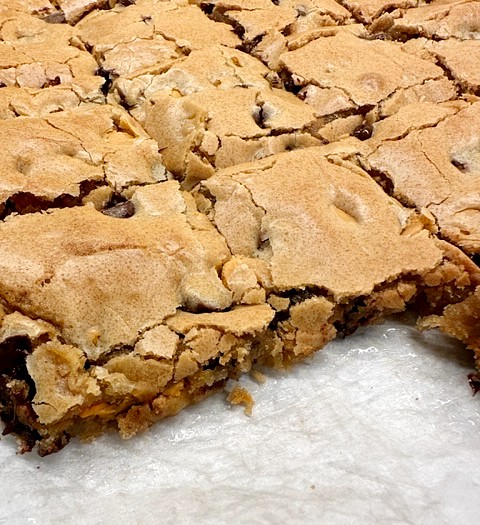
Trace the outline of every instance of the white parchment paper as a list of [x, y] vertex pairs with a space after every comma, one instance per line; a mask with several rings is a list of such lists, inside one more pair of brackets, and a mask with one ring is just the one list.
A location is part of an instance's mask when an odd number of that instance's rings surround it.
[[239, 407], [230, 407], [221, 394], [158, 425], [145, 434], [125, 443], [115, 436], [104, 436], [89, 446], [73, 442], [60, 453], [42, 459], [33, 454], [17, 456], [13, 438], [0, 439], [0, 524], [214, 524], [218, 523], [273, 524], [319, 523], [334, 524], [471, 524], [480, 523], [480, 394], [473, 398], [466, 377], [472, 366], [471, 356], [456, 343], [435, 333], [421, 334], [408, 326], [393, 322], [359, 331], [348, 339], [333, 342], [309, 362], [298, 366], [287, 376], [269, 372], [267, 384], [259, 385], [249, 380], [244, 381], [256, 400], [253, 416], [248, 419]]

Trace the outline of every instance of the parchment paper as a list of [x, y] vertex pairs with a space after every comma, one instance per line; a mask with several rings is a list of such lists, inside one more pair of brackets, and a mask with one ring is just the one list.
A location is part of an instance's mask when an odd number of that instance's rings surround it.
[[60, 453], [42, 459], [33, 454], [18, 456], [13, 438], [0, 439], [0, 524], [213, 524], [217, 523], [274, 524], [315, 523], [338, 524], [474, 524], [480, 522], [480, 394], [473, 398], [466, 378], [473, 365], [471, 357], [461, 346], [436, 333], [422, 334], [408, 326], [393, 322], [359, 331], [348, 339], [333, 342], [308, 363], [297, 366], [287, 375], [269, 372], [267, 382], [261, 386], [248, 379], [243, 381], [257, 401], [251, 418], [245, 416], [241, 408], [229, 406], [221, 394], [153, 427], [148, 433], [126, 442], [111, 434], [87, 445], [73, 442]]

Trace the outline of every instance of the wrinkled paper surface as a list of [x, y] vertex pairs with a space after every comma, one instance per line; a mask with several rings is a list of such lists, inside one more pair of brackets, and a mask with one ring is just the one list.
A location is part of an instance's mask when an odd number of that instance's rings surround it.
[[366, 329], [344, 340], [334, 341], [307, 363], [299, 365], [286, 375], [269, 371], [266, 384], [258, 384], [249, 379], [241, 381], [255, 397], [253, 417], [246, 417], [240, 407], [230, 407], [222, 393], [153, 427], [149, 432], [127, 442], [111, 434], [85, 446], [75, 441], [60, 453], [42, 459], [33, 454], [17, 456], [15, 442], [10, 436], [0, 439], [0, 524], [194, 524], [203, 523], [287, 524], [302, 523], [352, 524], [443, 524], [478, 523], [480, 512], [480, 394], [473, 397], [466, 378], [473, 365], [472, 357], [460, 345], [436, 333], [421, 333], [396, 321]]

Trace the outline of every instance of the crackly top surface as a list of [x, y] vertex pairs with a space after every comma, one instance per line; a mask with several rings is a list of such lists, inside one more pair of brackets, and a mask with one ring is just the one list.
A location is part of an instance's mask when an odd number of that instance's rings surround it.
[[429, 209], [437, 219], [440, 229], [444, 237], [464, 248], [468, 252], [479, 253], [480, 237], [480, 181], [480, 103], [476, 103], [441, 121], [433, 128], [413, 131], [403, 139], [382, 144], [368, 157], [368, 161], [373, 168], [386, 174], [393, 183], [395, 194], [403, 200]]
[[[10, 109], [13, 115], [33, 115], [51, 112], [78, 105], [83, 102], [104, 102], [104, 96], [101, 89], [103, 81], [96, 73], [98, 66], [95, 60], [84, 48], [76, 36], [77, 30], [65, 24], [51, 24], [22, 12], [11, 10], [0, 11], [0, 86], [10, 88], [0, 93], [0, 112], [4, 113], [1, 117], [6, 118], [3, 107], [10, 105]], [[15, 101], [25, 92], [37, 93], [42, 90], [42, 103], [28, 102], [28, 97], [23, 97], [23, 103]]]
[[68, 196], [81, 200], [85, 190], [100, 186], [106, 186], [116, 191], [132, 184], [152, 183], [165, 178], [165, 172], [157, 146], [120, 108], [94, 104], [81, 110], [72, 110], [53, 114], [45, 118], [22, 118], [0, 121], [0, 140], [3, 145], [3, 159], [0, 168], [0, 208], [2, 212], [11, 205], [11, 211], [22, 211], [15, 202], [22, 199], [36, 199], [31, 209], [42, 204], [51, 205], [57, 199]]
[[229, 255], [224, 241], [205, 218], [190, 210], [175, 181], [138, 189], [133, 196], [135, 214], [129, 218], [118, 218], [105, 215], [90, 206], [52, 211], [41, 215], [32, 214], [8, 220], [0, 226], [1, 274], [0, 295], [10, 309], [17, 309], [34, 318], [43, 318], [58, 328], [69, 343], [80, 346], [93, 359], [114, 347], [134, 344], [140, 333], [160, 323], [183, 305], [200, 304], [211, 309], [224, 309], [232, 304], [231, 294], [221, 283], [216, 270]]
[[273, 286], [279, 290], [316, 286], [325, 289], [337, 299], [370, 293], [376, 285], [409, 272], [418, 273], [433, 267], [439, 262], [440, 253], [425, 230], [417, 231], [408, 229], [410, 214], [390, 198], [362, 171], [354, 171], [329, 163], [315, 147], [307, 150], [282, 154], [256, 163], [247, 164], [221, 171], [204, 183], [214, 197], [213, 220], [234, 254], [261, 259], [268, 264], [272, 272]]
[[[291, 333], [283, 326], [282, 344], [296, 355], [313, 351], [334, 335], [335, 329], [318, 334], [334, 312], [334, 300], [346, 304], [405, 277], [418, 283], [442, 261], [442, 249], [430, 232], [436, 232], [471, 255], [480, 253], [478, 185], [480, 101], [479, 57], [480, 2], [469, 0], [278, 0], [135, 0], [0, 0], [0, 140], [3, 160], [0, 169], [0, 344], [14, 337], [28, 337], [36, 351], [28, 359], [29, 372], [39, 385], [34, 408], [44, 422], [54, 422], [95, 396], [132, 394], [137, 400], [151, 399], [161, 386], [192, 374], [221, 351], [225, 359], [237, 343], [243, 349], [248, 336], [265, 332], [278, 311], [290, 317]], [[62, 379], [50, 386], [47, 368], [59, 358], [88, 382], [88, 395], [79, 391], [58, 394]], [[90, 371], [83, 370], [86, 357], [95, 364]], [[290, 303], [290, 293], [304, 298]]]

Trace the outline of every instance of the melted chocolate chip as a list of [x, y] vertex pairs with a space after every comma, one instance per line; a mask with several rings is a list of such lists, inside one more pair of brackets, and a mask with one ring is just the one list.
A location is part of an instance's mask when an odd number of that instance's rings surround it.
[[104, 95], [106, 96], [109, 92], [110, 88], [112, 84], [112, 80], [109, 72], [102, 68], [99, 68], [96, 73], [99, 76], [103, 77], [105, 80], [104, 84], [101, 86], [101, 90]]
[[113, 206], [102, 211], [102, 213], [108, 216], [115, 218], [128, 218], [132, 217], [135, 213], [135, 209], [133, 203], [130, 201], [125, 201], [127, 202], [120, 203]]
[[468, 376], [468, 381], [474, 396], [479, 390], [480, 392], [480, 377], [479, 375], [474, 373], [470, 373]]
[[461, 162], [454, 159], [451, 162], [454, 167], [455, 167], [462, 172], [464, 172], [468, 171], [468, 166], [464, 163]]
[[17, 336], [19, 337], [13, 337], [0, 344], [0, 374], [7, 373], [16, 378], [23, 378], [23, 369], [25, 366], [25, 358], [27, 354], [31, 352], [31, 343], [29, 339], [25, 337]]
[[54, 78], [49, 80], [44, 86], [45, 87], [56, 86], [61, 84], [61, 80], [59, 76], [57, 76]]
[[365, 123], [365, 124], [358, 128], [353, 132], [353, 135], [358, 139], [362, 141], [367, 140], [372, 136], [373, 131], [373, 127], [371, 124]]

